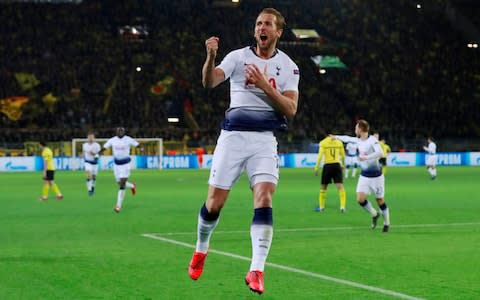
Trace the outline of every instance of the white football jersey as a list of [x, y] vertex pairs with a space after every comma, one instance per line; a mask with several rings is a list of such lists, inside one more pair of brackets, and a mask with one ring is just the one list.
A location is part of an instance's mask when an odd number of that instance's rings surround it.
[[299, 70], [296, 64], [282, 51], [276, 50], [275, 55], [269, 59], [263, 59], [257, 56], [254, 47], [251, 46], [232, 51], [226, 56], [218, 67], [223, 70], [226, 79], [230, 78], [230, 108], [243, 107], [248, 107], [260, 110], [274, 110], [271, 101], [263, 91], [250, 84], [246, 83], [245, 69], [247, 65], [254, 64], [262, 71], [266, 74], [271, 85], [281, 93], [288, 91], [294, 91], [298, 92], [299, 74]]
[[[100, 152], [101, 148], [99, 144], [95, 142], [91, 143], [91, 144], [87, 142], [82, 145], [82, 149], [85, 161], [95, 161], [95, 154], [97, 154]], [[93, 152], [94, 154], [91, 153]]]
[[111, 138], [105, 143], [103, 147], [106, 148], [112, 148], [113, 155], [115, 159], [119, 159], [119, 160], [127, 158], [131, 157], [130, 156], [130, 148], [132, 147], [136, 147], [140, 144], [137, 141], [130, 137], [125, 135], [121, 139], [117, 136]]
[[431, 142], [428, 145], [428, 147], [424, 149], [429, 153], [427, 154], [434, 155], [436, 154], [436, 149], [437, 147], [435, 143]]
[[345, 136], [334, 136], [343, 142], [350, 143], [356, 143], [358, 147], [358, 152], [360, 155], [364, 155], [368, 156], [368, 159], [363, 161], [359, 161], [360, 168], [363, 176], [370, 177], [376, 177], [382, 174], [381, 166], [379, 160], [383, 155], [383, 151], [378, 141], [374, 136], [370, 136], [365, 140], [355, 137]]
[[357, 156], [358, 154], [358, 145], [355, 143], [351, 143], [351, 142], [346, 144], [346, 151], [348, 156]]

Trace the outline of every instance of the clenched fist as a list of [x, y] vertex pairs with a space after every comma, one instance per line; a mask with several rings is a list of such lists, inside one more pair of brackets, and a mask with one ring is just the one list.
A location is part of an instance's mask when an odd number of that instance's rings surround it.
[[207, 51], [207, 55], [212, 56], [216, 56], [217, 50], [218, 50], [219, 38], [217, 37], [213, 36], [211, 37], [205, 41], [206, 51]]

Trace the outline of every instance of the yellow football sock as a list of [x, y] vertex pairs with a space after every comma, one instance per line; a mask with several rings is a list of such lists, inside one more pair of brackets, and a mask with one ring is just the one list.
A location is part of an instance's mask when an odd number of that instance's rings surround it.
[[52, 183], [52, 190], [57, 196], [60, 195], [61, 195], [61, 191], [60, 190], [56, 184], [57, 183]]
[[320, 190], [319, 201], [319, 207], [320, 209], [324, 209], [325, 208], [326, 198], [326, 190]]
[[44, 199], [48, 197], [49, 191], [49, 185], [50, 184], [46, 183], [43, 185], [42, 192], [42, 198], [44, 198]]
[[341, 209], [345, 209], [346, 207], [346, 193], [345, 189], [341, 189], [337, 192], [339, 193], [340, 207]]

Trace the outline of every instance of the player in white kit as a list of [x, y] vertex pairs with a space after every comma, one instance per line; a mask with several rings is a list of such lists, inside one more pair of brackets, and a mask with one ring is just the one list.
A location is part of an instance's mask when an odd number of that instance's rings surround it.
[[131, 147], [136, 147], [140, 144], [129, 136], [125, 135], [125, 130], [123, 127], [119, 127], [116, 132], [117, 136], [111, 138], [103, 145], [104, 149], [111, 148], [114, 159], [114, 165], [113, 167], [116, 180], [119, 185], [119, 189], [117, 197], [117, 201], [113, 211], [118, 213], [121, 209], [125, 194], [125, 188], [130, 188], [134, 196], [136, 192], [136, 184], [128, 182], [128, 179], [130, 175], [130, 161], [131, 163], [130, 151]]
[[357, 143], [358, 147], [359, 157], [361, 172], [357, 185], [357, 201], [365, 210], [371, 214], [372, 218], [371, 228], [375, 230], [380, 213], [374, 209], [367, 199], [368, 195], [372, 192], [375, 194], [376, 200], [384, 219], [383, 232], [388, 232], [390, 224], [389, 210], [384, 200], [385, 186], [385, 182], [381, 167], [379, 160], [383, 155], [383, 151], [380, 146], [379, 141], [373, 136], [369, 136], [369, 125], [367, 121], [363, 120], [359, 120], [356, 125], [355, 130], [356, 137], [344, 136], [333, 136], [344, 142], [350, 142]]
[[88, 194], [91, 196], [94, 194], [95, 188], [96, 178], [98, 171], [98, 160], [99, 154], [101, 150], [101, 146], [95, 141], [95, 137], [93, 133], [89, 133], [87, 136], [87, 142], [82, 145], [82, 152], [84, 160], [84, 164], [87, 177], [86, 181]]
[[431, 180], [435, 180], [437, 175], [436, 165], [437, 157], [436, 153], [437, 151], [437, 147], [435, 143], [434, 142], [432, 137], [427, 138], [428, 145], [423, 147], [424, 149], [427, 153], [426, 159], [426, 163], [427, 169], [431, 176]]
[[356, 173], [358, 166], [358, 145], [355, 143], [348, 142], [345, 147], [346, 149], [346, 157], [345, 162], [346, 166], [345, 173], [345, 178], [348, 178], [349, 170], [350, 169], [352, 169], [352, 175], [353, 179], [356, 175]]
[[243, 171], [246, 171], [253, 194], [254, 215], [250, 231], [252, 246], [252, 259], [249, 271], [244, 280], [252, 291], [260, 294], [264, 292], [263, 272], [266, 259], [271, 245], [273, 233], [272, 199], [279, 177], [277, 147], [277, 142], [273, 132], [277, 130], [287, 130], [287, 118], [293, 118], [297, 111], [299, 70], [295, 63], [283, 52], [275, 48], [286, 24], [283, 17], [276, 9], [268, 8], [261, 11], [256, 20], [254, 32], [256, 45], [235, 50], [226, 55], [220, 65], [215, 66], [215, 59], [219, 43], [219, 37], [211, 37], [205, 41], [207, 56], [202, 72], [202, 84], [207, 88], [215, 87], [230, 78], [230, 106], [226, 112], [221, 131], [214, 154], [209, 180], [208, 196], [199, 213], [198, 220], [196, 249], [189, 265], [189, 276], [196, 281], [202, 273], [211, 235], [218, 222], [220, 212], [226, 201], [230, 190]]

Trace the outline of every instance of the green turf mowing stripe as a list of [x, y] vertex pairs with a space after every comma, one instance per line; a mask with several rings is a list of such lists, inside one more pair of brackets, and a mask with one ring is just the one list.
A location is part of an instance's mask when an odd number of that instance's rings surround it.
[[[372, 286], [367, 285], [347, 280], [337, 278], [317, 273], [307, 271], [291, 267], [273, 263], [268, 263], [267, 261], [266, 265], [270, 267], [290, 272], [324, 280], [348, 286], [366, 290], [374, 292], [385, 295], [391, 296], [399, 299], [414, 300], [425, 300], [422, 298], [412, 296], [394, 291]], [[151, 234], [142, 234], [142, 236], [148, 238], [161, 241], [172, 244], [189, 248], [195, 249], [195, 245], [175, 240], [162, 237], [157, 235]], [[250, 262], [251, 258], [227, 252], [211, 249], [209, 249], [209, 253], [212, 253], [236, 259]]]

